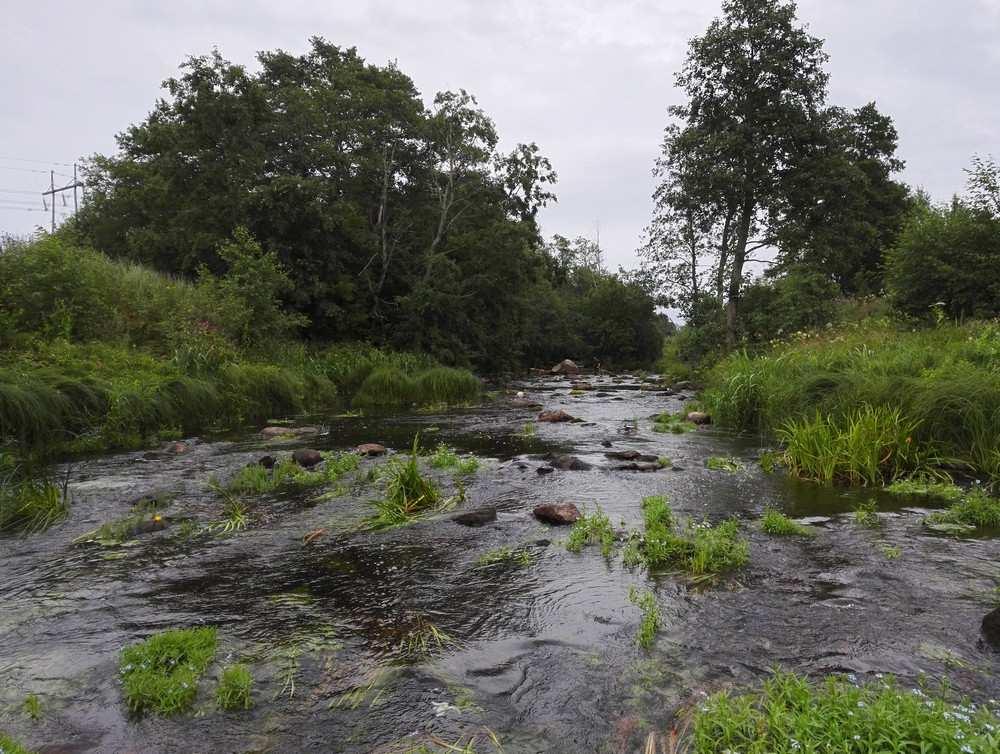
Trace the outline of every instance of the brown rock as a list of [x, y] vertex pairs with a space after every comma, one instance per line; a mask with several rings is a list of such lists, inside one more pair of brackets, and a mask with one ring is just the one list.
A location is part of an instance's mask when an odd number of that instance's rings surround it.
[[566, 455], [561, 455], [553, 459], [550, 463], [550, 467], [561, 470], [572, 470], [576, 471], [589, 470], [593, 467], [589, 464], [574, 456]]
[[655, 462], [659, 459], [656, 455], [642, 454], [634, 450], [626, 451], [614, 451], [605, 453], [606, 457], [613, 460], [648, 462]]
[[497, 512], [495, 508], [487, 507], [463, 513], [453, 516], [451, 520], [461, 525], [472, 527], [480, 527], [497, 519]]
[[643, 462], [635, 461], [633, 462], [617, 465], [613, 467], [614, 470], [627, 471], [631, 471], [652, 472], [657, 471], [661, 468], [657, 462]]
[[293, 452], [293, 460], [299, 465], [305, 468], [310, 468], [320, 463], [323, 459], [322, 455], [319, 451], [312, 449], [299, 449]]
[[537, 418], [538, 422], [560, 423], [577, 421], [577, 419], [562, 410], [547, 410], [540, 413]]
[[703, 425], [711, 423], [711, 418], [707, 413], [699, 411], [692, 411], [687, 414], [686, 419], [689, 422], [700, 425]]
[[262, 429], [259, 434], [266, 439], [272, 439], [284, 436], [294, 435], [296, 433], [290, 427], [278, 426], [267, 426]]
[[355, 450], [358, 454], [365, 456], [378, 456], [386, 453], [386, 447], [377, 443], [365, 443], [358, 446]]
[[563, 361], [556, 365], [551, 370], [551, 374], [558, 374], [575, 375], [580, 373], [580, 368], [572, 360], [564, 359]]
[[511, 406], [516, 408], [533, 409], [538, 409], [542, 408], [542, 404], [523, 398], [516, 398], [511, 400]]
[[272, 469], [276, 464], [276, 460], [273, 456], [267, 455], [258, 459], [257, 464], [263, 467], [268, 469]]
[[592, 390], [595, 388], [591, 383], [580, 381], [576, 382], [571, 382], [571, 389], [576, 390], [587, 391]]
[[573, 503], [558, 503], [556, 504], [546, 504], [540, 505], [534, 508], [533, 513], [535, 517], [544, 522], [554, 525], [571, 525], [581, 518], [580, 510]]

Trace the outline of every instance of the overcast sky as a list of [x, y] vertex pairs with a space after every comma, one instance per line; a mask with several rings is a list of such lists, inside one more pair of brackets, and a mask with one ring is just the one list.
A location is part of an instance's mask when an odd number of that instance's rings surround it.
[[[216, 47], [231, 61], [251, 64], [256, 50], [278, 48], [303, 53], [312, 34], [358, 50], [371, 62], [397, 61], [429, 102], [436, 90], [466, 88], [495, 120], [505, 145], [536, 140], [559, 173], [558, 203], [542, 214], [543, 232], [594, 236], [598, 228], [609, 266], [633, 264], [639, 237], [650, 213], [651, 175], [669, 105], [680, 100], [672, 82], [690, 37], [699, 34], [719, 11], [721, 0], [330, 0], [236, 0], [149, 2], [3, 0], [0, 23], [0, 231], [25, 233], [48, 220], [35, 193], [47, 186], [50, 163], [70, 163], [84, 155], [114, 151], [114, 134], [146, 115], [159, 93], [159, 86], [188, 54], [203, 54]], [[830, 53], [831, 103], [854, 107], [872, 100], [898, 123], [905, 180], [944, 200], [964, 186], [964, 170], [974, 152], [1000, 156], [1000, 0], [799, 0], [799, 15]], [[58, 184], [73, 168], [55, 164]]]

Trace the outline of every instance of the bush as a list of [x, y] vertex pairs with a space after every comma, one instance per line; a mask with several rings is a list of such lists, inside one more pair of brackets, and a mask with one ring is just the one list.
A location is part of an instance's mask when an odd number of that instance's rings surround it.
[[392, 367], [380, 367], [371, 372], [361, 385], [352, 402], [353, 406], [357, 408], [403, 408], [411, 405], [417, 400], [417, 388], [413, 379], [399, 369]]
[[831, 677], [817, 685], [797, 675], [778, 672], [758, 692], [742, 695], [723, 693], [713, 696], [695, 712], [692, 730], [694, 750], [697, 754], [716, 754], [727, 751], [749, 754], [792, 754], [796, 752], [888, 752], [957, 754], [996, 751], [1000, 745], [1000, 720], [986, 707], [950, 703], [940, 697], [931, 697], [920, 689], [902, 690], [891, 680], [857, 686], [839, 677]]
[[149, 712], [169, 716], [190, 708], [195, 699], [199, 679], [214, 658], [216, 647], [216, 632], [214, 628], [171, 629], [155, 635], [143, 642], [126, 648], [121, 653], [120, 670], [125, 698], [129, 710], [136, 713]]

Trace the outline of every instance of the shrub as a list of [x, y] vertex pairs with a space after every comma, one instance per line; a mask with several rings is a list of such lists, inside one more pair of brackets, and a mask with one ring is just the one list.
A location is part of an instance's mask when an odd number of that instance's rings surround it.
[[740, 695], [723, 692], [712, 697], [695, 711], [692, 729], [692, 741], [696, 754], [716, 754], [727, 751], [749, 754], [791, 754], [798, 752], [938, 752], [945, 754], [996, 751], [1000, 745], [1000, 720], [986, 707], [950, 703], [940, 696], [930, 696], [920, 689], [902, 690], [890, 679], [857, 687], [841, 677], [831, 677], [816, 685], [797, 675], [779, 672], [764, 683], [761, 691]]
[[393, 367], [381, 367], [373, 371], [365, 378], [351, 404], [356, 408], [403, 408], [411, 405], [417, 400], [417, 390], [415, 382], [405, 372]]
[[217, 703], [222, 710], [249, 710], [253, 705], [252, 695], [253, 679], [249, 669], [245, 664], [238, 663], [225, 668], [222, 672], [216, 694]]
[[136, 713], [151, 712], [162, 715], [172, 715], [190, 708], [196, 696], [198, 681], [213, 659], [216, 648], [216, 632], [213, 627], [176, 629], [156, 634], [145, 641], [126, 648], [121, 653], [120, 670], [125, 698], [129, 710]]

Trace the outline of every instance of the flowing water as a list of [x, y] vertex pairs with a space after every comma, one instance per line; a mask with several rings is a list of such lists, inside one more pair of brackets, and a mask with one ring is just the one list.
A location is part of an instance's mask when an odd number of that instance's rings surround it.
[[[637, 752], [649, 731], [670, 729], [709, 692], [754, 685], [775, 665], [815, 675], [831, 672], [892, 673], [911, 685], [923, 674], [977, 700], [1000, 696], [1000, 656], [981, 645], [978, 627], [1000, 579], [1000, 540], [940, 538], [921, 528], [922, 509], [877, 493], [807, 485], [761, 471], [756, 461], [767, 441], [708, 428], [682, 435], [653, 433], [651, 415], [680, 409], [683, 399], [644, 390], [631, 378], [598, 377], [593, 391], [572, 396], [564, 380], [532, 380], [513, 386], [548, 408], [562, 408], [584, 422], [524, 428], [536, 412], [505, 403], [464, 411], [385, 417], [320, 417], [325, 433], [291, 442], [241, 438], [198, 443], [181, 455], [118, 454], [76, 463], [67, 468], [73, 505], [69, 520], [40, 535], [0, 538], [0, 727], [43, 752], [401, 752], [473, 739], [475, 751], [495, 751], [494, 735], [508, 752]], [[359, 528], [381, 488], [361, 475], [386, 459], [368, 459], [334, 496], [328, 488], [259, 498], [250, 505], [248, 529], [226, 536], [197, 529], [221, 517], [222, 500], [206, 486], [213, 476], [223, 481], [265, 453], [281, 456], [299, 447], [340, 450], [375, 441], [404, 454], [419, 430], [424, 446], [443, 442], [484, 459], [456, 511], [493, 506], [498, 518], [477, 529], [459, 525], [446, 514], [377, 534]], [[571, 501], [587, 512], [599, 506], [623, 529], [641, 528], [640, 500], [665, 493], [679, 515], [715, 521], [737, 515], [750, 542], [750, 564], [714, 585], [695, 585], [676, 575], [651, 576], [593, 548], [571, 554], [562, 545], [567, 530], [541, 525], [530, 513], [538, 503]], [[220, 643], [217, 664], [206, 675], [193, 712], [168, 719], [127, 714], [117, 676], [120, 648], [170, 627], [216, 625]], [[72, 543], [80, 535], [128, 513], [131, 500], [164, 490], [172, 495], [168, 528], [114, 548]], [[237, 661], [250, 663], [256, 682], [253, 710], [221, 713], [212, 701], [218, 666]], [[629, 586], [655, 591], [664, 619], [654, 647], [642, 651], [634, 640], [641, 613], [628, 599]], [[813, 538], [771, 538], [752, 525], [768, 504], [814, 523], [819, 533]], [[613, 471], [604, 442], [613, 448], [672, 458], [674, 467], [654, 472]], [[521, 548], [532, 556], [529, 564], [482, 567], [475, 561], [497, 547]], [[573, 453], [594, 469], [537, 473], [549, 453]], [[880, 528], [867, 530], [853, 522], [852, 508], [874, 495], [882, 512]], [[734, 474], [705, 468], [709, 456], [736, 456], [744, 467]], [[20, 709], [28, 693], [39, 695], [45, 716], [33, 724]], [[451, 472], [433, 472], [449, 495], [457, 489]], [[326, 531], [306, 544], [303, 536], [318, 529]]]

